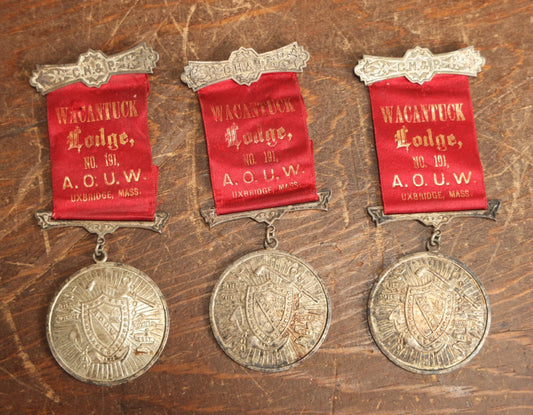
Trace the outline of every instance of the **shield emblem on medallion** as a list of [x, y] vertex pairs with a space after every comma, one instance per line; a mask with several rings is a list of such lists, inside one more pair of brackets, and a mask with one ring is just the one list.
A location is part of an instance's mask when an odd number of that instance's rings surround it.
[[291, 287], [285, 287], [276, 283], [269, 279], [265, 283], [258, 285], [252, 285], [247, 288], [246, 297], [246, 306], [245, 308], [247, 320], [254, 335], [269, 347], [276, 347], [285, 340], [284, 335], [292, 318], [293, 310], [293, 291]]
[[81, 318], [83, 330], [91, 346], [100, 354], [107, 358], [112, 358], [120, 349], [125, 343], [131, 323], [128, 298], [124, 297], [115, 298], [103, 293], [88, 302], [82, 303], [81, 312]]
[[440, 345], [439, 340], [447, 330], [453, 318], [454, 300], [454, 294], [431, 281], [426, 284], [418, 286], [411, 286], [408, 288], [405, 306], [405, 314], [407, 326], [409, 331], [422, 348], [429, 350], [437, 349]]

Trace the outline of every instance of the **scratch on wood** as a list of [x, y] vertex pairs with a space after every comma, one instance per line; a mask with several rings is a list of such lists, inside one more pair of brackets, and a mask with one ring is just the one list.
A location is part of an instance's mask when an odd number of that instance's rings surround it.
[[12, 333], [12, 337], [16, 346], [18, 355], [22, 361], [24, 367], [31, 376], [33, 378], [37, 379], [44, 390], [45, 391], [41, 391], [46, 397], [56, 403], [60, 403], [60, 398], [54, 391], [41, 377], [35, 366], [27, 354], [23, 349], [22, 343], [17, 333], [17, 328], [10, 312], [6, 305], [2, 302], [0, 303], [3, 316], [3, 320], [7, 323]]
[[269, 392], [262, 387], [254, 378], [251, 374], [250, 376], [248, 369], [241, 367], [241, 369], [243, 372], [243, 373], [247, 374], [248, 379], [252, 380], [255, 385], [266, 395], [268, 403], [271, 404], [274, 402]]
[[30, 192], [32, 187], [31, 185], [34, 179], [38, 176], [38, 172], [42, 169], [41, 163], [38, 163], [20, 180], [20, 184], [18, 188], [12, 205], [9, 210], [0, 221], [1, 224], [8, 220], [12, 222], [12, 225], [3, 229], [0, 233], [0, 241], [8, 234], [12, 232], [19, 227], [22, 221], [20, 221], [18, 216], [13, 218], [11, 214], [20, 210], [20, 206], [26, 195]]
[[176, 21], [172, 15], [171, 20], [173, 24], [180, 32], [182, 36], [182, 58], [187, 62], [187, 53], [188, 39], [190, 23], [191, 19], [193, 15], [196, 10], [197, 5], [195, 4], [190, 7], [188, 15], [185, 23], [183, 29], [180, 26]]
[[47, 232], [42, 232], [43, 240], [45, 248], [45, 251], [47, 256], [49, 255], [51, 250], [48, 234]]
[[49, 261], [50, 253], [54, 256], [55, 260], [54, 263], [62, 261], [68, 254], [70, 249], [84, 236], [83, 231], [77, 232], [73, 231], [54, 244], [54, 250], [50, 249], [50, 252], [42, 255], [35, 261], [33, 267], [24, 269], [18, 272], [14, 278], [20, 278], [21, 281], [25, 281], [18, 287], [8, 292], [8, 293], [4, 291], [0, 292], [4, 304], [8, 304], [16, 299], [20, 294], [33, 285], [37, 283], [52, 265]]
[[333, 393], [331, 398], [330, 411], [330, 415], [334, 415], [335, 411], [337, 396], [338, 388], [337, 390], [338, 372], [338, 365], [336, 357], [334, 360], [334, 376], [333, 389]]
[[195, 142], [194, 137], [189, 137], [186, 139], [187, 147], [188, 147], [187, 154], [190, 154], [191, 158], [189, 174], [188, 180], [187, 193], [188, 193], [187, 200], [187, 206], [189, 211], [198, 211], [199, 205], [197, 198], [197, 180], [196, 163], [196, 159]]
[[104, 45], [105, 46], [106, 46], [114, 39], [116, 34], [118, 30], [131, 12], [136, 7], [139, 2], [139, 0], [137, 0], [127, 11], [124, 15], [122, 19], [115, 25], [115, 27], [108, 40]]

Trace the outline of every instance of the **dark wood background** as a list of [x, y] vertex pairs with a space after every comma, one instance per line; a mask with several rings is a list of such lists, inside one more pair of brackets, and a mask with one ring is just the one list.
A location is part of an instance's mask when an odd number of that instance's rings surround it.
[[[532, 208], [532, 34], [532, 1], [411, 1], [407, 0], [347, 1], [161, 1], [157, 0], [89, 1], [72, 0], [0, 1], [0, 231], [1, 249], [0, 298], [0, 410], [9, 413], [232, 413], [364, 414], [533, 413]], [[155, 164], [160, 167], [159, 207], [172, 215], [162, 235], [140, 230], [120, 230], [108, 239], [110, 257], [145, 271], [159, 285], [167, 300], [172, 321], [166, 349], [151, 370], [133, 382], [113, 387], [101, 387], [81, 383], [64, 372], [53, 359], [45, 339], [45, 315], [54, 293], [68, 276], [91, 263], [95, 238], [79, 228], [41, 231], [33, 216], [36, 210], [51, 209], [52, 199], [45, 99], [27, 83], [37, 64], [75, 62], [79, 54], [91, 48], [110, 54], [125, 50], [144, 41], [161, 54], [151, 81], [152, 91], [149, 100], [149, 126]], [[473, 219], [457, 220], [444, 229], [442, 252], [467, 263], [486, 287], [492, 307], [492, 327], [483, 349], [467, 366], [448, 374], [427, 376], [408, 373], [389, 362], [372, 341], [367, 324], [366, 303], [371, 287], [382, 270], [404, 254], [421, 250], [429, 232], [417, 223], [399, 223], [376, 229], [364, 208], [381, 203], [368, 90], [353, 74], [353, 67], [363, 54], [399, 57], [418, 44], [440, 54], [474, 44], [487, 60], [483, 72], [470, 83], [488, 198], [502, 198], [503, 205], [497, 222]], [[220, 350], [210, 330], [208, 314], [209, 295], [223, 269], [240, 256], [261, 247], [264, 226], [244, 220], [210, 230], [199, 216], [199, 206], [212, 201], [202, 120], [196, 95], [179, 80], [188, 60], [223, 60], [242, 45], [263, 52], [277, 48], [297, 40], [312, 56], [299, 80], [309, 115], [309, 132], [314, 141], [318, 188], [332, 188], [333, 198], [329, 213], [310, 211], [288, 214], [277, 225], [281, 248], [308, 260], [321, 275], [330, 293], [333, 311], [329, 335], [315, 356], [283, 374], [265, 374], [239, 367]]]

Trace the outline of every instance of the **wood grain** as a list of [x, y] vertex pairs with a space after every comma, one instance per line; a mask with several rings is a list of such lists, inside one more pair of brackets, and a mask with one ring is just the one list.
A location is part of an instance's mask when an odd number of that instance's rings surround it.
[[[115, 1], [31, 0], [22, 2], [2, 0], [0, 18], [0, 110], [0, 238], [1, 242], [0, 323], [0, 408], [6, 413], [201, 413], [408, 414], [486, 413], [533, 414], [532, 194], [532, 83], [531, 26], [533, 6], [530, 1], [473, 0], [461, 2], [429, 0], [324, 1], [213, 1], [127, 0]], [[160, 167], [159, 207], [172, 215], [162, 235], [140, 230], [120, 230], [107, 240], [110, 258], [137, 267], [152, 277], [164, 293], [170, 309], [171, 327], [166, 349], [152, 369], [134, 382], [114, 387], [98, 387], [75, 381], [56, 364], [47, 346], [44, 327], [48, 304], [61, 283], [71, 274], [92, 262], [94, 238], [79, 229], [40, 231], [33, 217], [35, 210], [51, 208], [51, 185], [45, 99], [29, 86], [28, 79], [36, 64], [72, 62], [91, 47], [112, 55], [144, 41], [160, 53], [160, 62], [150, 78], [149, 127], [155, 164]], [[483, 349], [467, 366], [448, 374], [429, 376], [408, 373], [389, 362], [372, 341], [366, 321], [366, 303], [370, 289], [380, 272], [401, 255], [421, 250], [429, 232], [417, 223], [398, 223], [375, 229], [364, 208], [381, 202], [368, 91], [351, 71], [363, 54], [398, 56], [417, 44], [440, 54], [473, 44], [488, 61], [482, 73], [470, 83], [488, 197], [504, 201], [498, 221], [459, 220], [444, 229], [442, 252], [466, 262], [486, 287], [492, 309], [492, 328]], [[263, 53], [296, 40], [310, 52], [311, 58], [299, 80], [309, 116], [309, 132], [314, 141], [318, 188], [332, 188], [333, 196], [330, 212], [293, 212], [277, 224], [280, 248], [306, 259], [322, 276], [331, 297], [333, 312], [329, 334], [319, 351], [301, 365], [284, 373], [264, 374], [242, 368], [224, 355], [210, 332], [208, 313], [209, 295], [223, 269], [240, 256], [261, 246], [263, 227], [248, 220], [208, 229], [197, 210], [212, 199], [202, 121], [196, 95], [178, 80], [188, 60], [221, 60], [243, 45]]]

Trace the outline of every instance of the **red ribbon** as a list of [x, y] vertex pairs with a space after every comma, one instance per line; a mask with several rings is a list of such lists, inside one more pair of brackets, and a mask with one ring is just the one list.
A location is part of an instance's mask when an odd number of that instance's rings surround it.
[[309, 138], [306, 121], [307, 115], [296, 74], [292, 73], [263, 74], [260, 79], [249, 86], [240, 85], [229, 79], [204, 88], [198, 91], [204, 122], [210, 167], [212, 186], [217, 213], [222, 214], [314, 201], [318, 199], [315, 182], [313, 152], [313, 144]]
[[156, 206], [158, 168], [153, 165], [147, 125], [147, 97], [150, 89], [147, 74], [113, 75], [109, 82], [97, 89], [88, 87], [78, 82], [51, 92], [47, 95], [48, 121], [51, 154], [53, 197], [54, 206], [53, 215], [56, 219], [113, 220], [153, 220]]
[[378, 82], [369, 86], [384, 208], [385, 214], [486, 209], [487, 205], [482, 168], [478, 151], [473, 112], [467, 76], [459, 75], [436, 75], [432, 80], [421, 85], [413, 83], [402, 77]]

